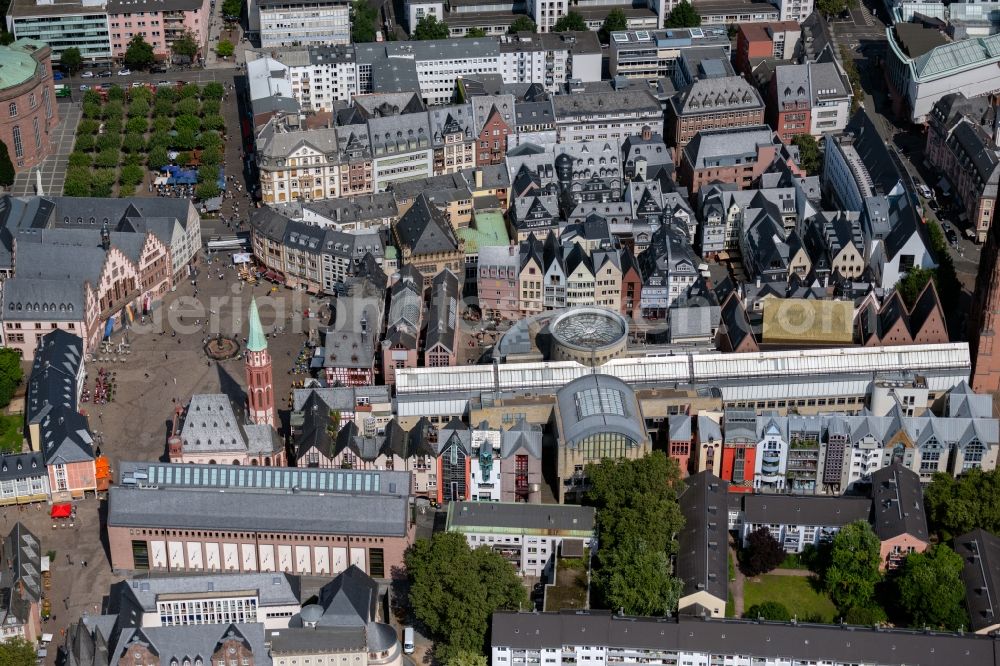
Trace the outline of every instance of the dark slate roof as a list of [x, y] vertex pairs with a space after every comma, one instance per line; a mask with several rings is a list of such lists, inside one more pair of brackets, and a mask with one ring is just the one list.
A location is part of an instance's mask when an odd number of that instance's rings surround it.
[[872, 504], [875, 532], [882, 541], [906, 534], [925, 542], [929, 540], [926, 516], [924, 512], [922, 489], [919, 476], [898, 462], [872, 473]]
[[308, 398], [302, 408], [304, 419], [300, 434], [295, 438], [296, 459], [300, 460], [304, 458], [310, 449], [314, 448], [324, 456], [331, 459], [335, 454], [334, 447], [335, 441], [326, 429], [330, 423], [330, 408], [317, 393], [313, 392]]
[[318, 597], [318, 603], [323, 609], [323, 614], [316, 625], [323, 627], [343, 627], [354, 626], [363, 627], [377, 619], [378, 609], [378, 584], [358, 567], [353, 564], [332, 581], [321, 588]]
[[420, 255], [455, 251], [458, 247], [458, 241], [451, 226], [444, 213], [430, 203], [424, 194], [420, 194], [406, 213], [397, 221], [395, 229], [398, 242], [405, 248], [409, 249], [413, 255]]
[[453, 527], [460, 531], [474, 532], [476, 528], [504, 528], [517, 531], [528, 530], [577, 531], [593, 532], [596, 520], [596, 508], [570, 505], [534, 504], [519, 502], [473, 502], [452, 502], [449, 506], [447, 523], [449, 531]]
[[31, 373], [28, 382], [26, 400], [26, 422], [37, 423], [54, 407], [63, 406], [71, 410], [77, 410], [77, 378], [83, 363], [83, 341], [79, 336], [57, 329], [44, 335], [35, 356]]
[[955, 539], [955, 550], [963, 559], [964, 564], [961, 576], [966, 588], [966, 603], [970, 616], [971, 628], [976, 631], [1000, 623], [1000, 537], [978, 528]]
[[732, 619], [658, 618], [618, 617], [609, 612], [566, 611], [561, 613], [528, 613], [498, 612], [493, 615], [491, 637], [492, 646], [519, 649], [560, 649], [565, 645], [601, 646], [669, 651], [675, 650], [713, 654], [737, 654], [765, 660], [797, 660], [807, 663], [869, 663], [884, 666], [954, 666], [958, 664], [1000, 665], [1000, 654], [995, 649], [994, 638], [941, 632], [795, 623], [758, 622]]
[[0, 456], [0, 481], [23, 479], [40, 476], [47, 476], [47, 471], [42, 454], [37, 452], [30, 452], [26, 453], [8, 454]]
[[727, 598], [728, 572], [728, 506], [727, 501], [728, 483], [706, 471], [690, 476], [678, 499], [680, 508], [685, 520], [684, 526], [678, 536], [678, 550], [675, 570], [683, 585], [682, 597], [704, 590], [724, 602]]
[[0, 621], [5, 624], [12, 623], [16, 617], [17, 624], [25, 624], [29, 620], [31, 604], [39, 602], [42, 596], [41, 581], [41, 553], [39, 541], [25, 526], [18, 521], [0, 544]]
[[95, 459], [93, 440], [86, 417], [74, 409], [63, 406], [59, 406], [49, 411], [40, 421], [41, 447], [47, 465], [91, 461]]
[[831, 497], [754, 494], [746, 497], [744, 501], [745, 522], [755, 524], [810, 525], [815, 526], [841, 526], [860, 520], [867, 522], [870, 512], [871, 502], [866, 498], [841, 496]]
[[439, 344], [450, 351], [456, 351], [457, 318], [458, 299], [460, 295], [459, 280], [450, 270], [445, 269], [435, 276], [432, 282], [425, 337], [425, 349], [431, 349]]
[[880, 134], [871, 118], [863, 108], [853, 115], [845, 129], [845, 133], [853, 136], [853, 145], [871, 177], [874, 184], [874, 189], [877, 193], [887, 195], [900, 182], [901, 176], [885, 142]]

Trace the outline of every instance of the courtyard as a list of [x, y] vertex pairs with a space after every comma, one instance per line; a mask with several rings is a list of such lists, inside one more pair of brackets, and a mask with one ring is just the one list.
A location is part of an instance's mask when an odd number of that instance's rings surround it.
[[745, 578], [744, 589], [745, 609], [769, 601], [780, 603], [786, 607], [790, 613], [800, 621], [817, 621], [830, 624], [836, 620], [836, 608], [824, 592], [818, 590], [818, 580], [815, 576], [796, 570], [784, 570], [778, 569], [777, 573], [765, 574], [755, 578]]

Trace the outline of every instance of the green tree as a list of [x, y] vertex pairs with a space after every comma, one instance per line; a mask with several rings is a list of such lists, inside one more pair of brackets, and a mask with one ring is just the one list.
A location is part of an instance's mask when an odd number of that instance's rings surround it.
[[225, 58], [233, 56], [235, 50], [235, 46], [229, 39], [222, 39], [217, 43], [215, 50], [219, 56]]
[[16, 174], [6, 144], [0, 140], [0, 186], [9, 187], [13, 184]]
[[183, 86], [179, 92], [178, 96], [180, 99], [195, 98], [199, 98], [201, 94], [201, 87], [196, 83], [191, 83], [189, 82]]
[[96, 145], [98, 150], [119, 150], [121, 146], [122, 138], [119, 134], [113, 134], [109, 132], [97, 137]]
[[498, 553], [487, 547], [471, 550], [463, 534], [438, 532], [430, 539], [419, 539], [404, 555], [409, 584], [409, 602], [415, 616], [429, 631], [438, 642], [436, 657], [445, 663], [463, 652], [482, 654], [491, 616], [496, 610], [518, 610], [528, 602], [525, 590], [513, 567]]
[[199, 200], [204, 201], [220, 195], [220, 190], [218, 186], [215, 182], [204, 182], [198, 184], [195, 189], [195, 195]]
[[219, 165], [222, 161], [222, 154], [218, 147], [211, 147], [203, 150], [200, 155], [200, 160], [202, 164], [211, 165]]
[[627, 30], [627, 16], [621, 8], [615, 8], [608, 13], [599, 32], [599, 38], [602, 43], [606, 44], [610, 42], [610, 36], [612, 32]]
[[92, 177], [91, 190], [91, 196], [106, 198], [112, 195], [114, 186], [118, 179], [116, 170], [112, 168], [95, 169]]
[[103, 168], [113, 168], [119, 165], [120, 155], [119, 151], [115, 149], [100, 150], [94, 160], [95, 167]]
[[162, 87], [158, 87], [155, 96], [156, 102], [164, 101], [171, 102], [175, 101], [178, 97], [176, 89], [170, 86], [166, 86]]
[[[9, 348], [0, 348], [0, 407], [6, 407], [10, 402], [23, 378], [23, 371], [21, 365], [21, 356], [16, 350]], [[4, 663], [1, 659], [0, 663]]]
[[486, 37], [487, 35], [484, 29], [475, 27], [468, 30], [465, 35], [466, 38], [475, 38]]
[[124, 57], [124, 61], [125, 65], [131, 68], [142, 69], [146, 69], [154, 63], [153, 47], [142, 38], [141, 34], [136, 34], [129, 42]]
[[133, 117], [128, 120], [125, 127], [128, 133], [144, 134], [148, 129], [148, 122], [146, 118], [142, 117]]
[[88, 168], [92, 166], [93, 162], [92, 156], [87, 153], [74, 151], [68, 157], [68, 167], [83, 167]]
[[625, 537], [606, 553], [600, 550], [601, 574], [599, 581], [604, 603], [608, 608], [621, 609], [628, 615], [651, 616], [663, 616], [675, 610], [682, 588], [682, 582], [673, 576], [667, 552], [656, 543], [648, 543], [641, 538]]
[[526, 32], [535, 33], [537, 29], [536, 25], [530, 17], [523, 15], [518, 15], [510, 25], [508, 31], [510, 33]]
[[909, 553], [894, 579], [897, 603], [906, 616], [911, 627], [918, 628], [928, 627], [955, 630], [969, 625], [969, 619], [964, 607], [965, 587], [962, 581], [963, 558], [943, 543], [921, 553]]
[[178, 132], [185, 131], [196, 133], [200, 130], [201, 124], [201, 120], [195, 115], [184, 114], [177, 117], [174, 122], [174, 129], [178, 131]]
[[133, 165], [123, 166], [121, 170], [120, 179], [120, 183], [125, 186], [129, 186], [134, 187], [143, 181], [145, 173], [141, 166]]
[[[124, 107], [121, 96], [122, 94], [120, 88], [113, 88], [109, 94], [109, 100], [102, 109], [102, 115], [105, 120], [113, 118], [121, 118], [124, 114]], [[112, 95], [117, 89], [118, 95]]]
[[222, 7], [223, 16], [228, 17], [239, 18], [242, 13], [242, 0], [224, 0]]
[[694, 7], [686, 0], [681, 0], [670, 12], [665, 21], [665, 27], [670, 28], [674, 28], [697, 27], [701, 25], [701, 18]]
[[939, 535], [941, 541], [947, 541], [978, 527], [993, 533], [1000, 532], [1000, 476], [993, 470], [986, 472], [973, 468], [957, 479], [943, 473], [936, 473], [924, 493], [924, 501], [930, 529]]
[[881, 570], [880, 542], [867, 521], [858, 521], [847, 525], [837, 532], [833, 540], [830, 553], [830, 561], [824, 576], [824, 585], [831, 599], [841, 613], [855, 607], [866, 607], [872, 605], [876, 586], [881, 580]]
[[200, 111], [202, 116], [217, 115], [221, 113], [221, 101], [214, 99], [206, 99], [202, 102]]
[[125, 134], [122, 146], [122, 150], [128, 153], [144, 152], [146, 148], [146, 141], [142, 134], [134, 133]]
[[70, 167], [67, 169], [66, 178], [64, 186], [64, 195], [74, 197], [85, 197], [90, 196], [91, 191], [92, 173], [90, 166], [86, 167]]
[[818, 175], [822, 165], [821, 156], [817, 140], [810, 134], [798, 134], [792, 140], [792, 144], [799, 148], [799, 165], [810, 175]]
[[86, 135], [92, 135], [97, 133], [100, 127], [100, 123], [92, 119], [81, 119], [78, 125], [76, 134], [77, 136]]
[[935, 270], [923, 268], [919, 266], [915, 266], [909, 269], [904, 277], [898, 281], [895, 288], [909, 308], [915, 303], [917, 298], [928, 282], [934, 278], [935, 274]]
[[77, 138], [75, 144], [75, 151], [81, 151], [90, 152], [94, 150], [96, 143], [95, 135], [83, 135], [78, 137]]
[[856, 625], [867, 625], [871, 626], [885, 623], [887, 620], [886, 612], [880, 607], [872, 603], [870, 605], [864, 606], [856, 606], [849, 609], [843, 614], [843, 619], [847, 624]]
[[824, 14], [827, 18], [841, 14], [848, 9], [857, 7], [857, 0], [817, 0], [815, 4], [815, 9], [822, 14]]
[[584, 31], [588, 29], [585, 21], [579, 13], [571, 10], [565, 15], [559, 18], [554, 25], [552, 29], [553, 32], [578, 31]]
[[72, 75], [73, 74], [80, 70], [83, 61], [81, 53], [79, 49], [75, 47], [64, 49], [60, 56], [60, 63], [63, 68]]
[[743, 617], [749, 619], [760, 619], [785, 622], [792, 620], [791, 614], [787, 608], [779, 602], [771, 601], [766, 601], [761, 603], [750, 606], [745, 612]]
[[378, 14], [377, 10], [368, 4], [367, 0], [354, 0], [351, 6], [351, 20], [352, 42], [359, 43], [372, 42], [376, 41]]
[[749, 534], [747, 541], [747, 546], [740, 554], [740, 567], [744, 574], [752, 577], [757, 576], [772, 570], [781, 564], [786, 554], [780, 543], [774, 538], [768, 528], [762, 527]]
[[193, 60], [197, 55], [199, 51], [199, 45], [193, 33], [189, 30], [185, 30], [182, 35], [174, 39], [171, 45], [171, 50], [175, 55], [184, 56]]
[[216, 131], [204, 131], [198, 135], [197, 144], [204, 148], [215, 148], [222, 149], [222, 140], [220, 134]]
[[178, 116], [198, 116], [200, 113], [201, 106], [198, 100], [194, 98], [184, 98], [175, 103], [174, 110]]
[[141, 100], [135, 100], [129, 106], [127, 114], [129, 118], [144, 119], [148, 117], [150, 109], [148, 102]]
[[166, 148], [162, 146], [157, 146], [150, 149], [148, 154], [147, 165], [151, 170], [159, 170], [160, 168], [169, 164], [169, 160]]
[[196, 131], [186, 128], [177, 131], [172, 142], [173, 147], [179, 150], [188, 151], [194, 149], [196, 146], [196, 135], [197, 137]]
[[[678, 588], [669, 568], [669, 562], [676, 549], [675, 535], [682, 527], [684, 522], [676, 498], [681, 487], [679, 466], [659, 450], [637, 461], [608, 459], [587, 466], [586, 473], [590, 486], [586, 496], [587, 503], [597, 508], [597, 529], [600, 546], [593, 576], [596, 591], [603, 599], [604, 605], [614, 608], [624, 608], [626, 613], [645, 613], [662, 614], [671, 610], [677, 599]], [[643, 582], [629, 584], [630, 577]]]
[[225, 90], [222, 84], [217, 82], [209, 82], [204, 87], [202, 91], [202, 99], [221, 100], [225, 94]]
[[[173, 121], [167, 117], [156, 117], [153, 121], [152, 129], [155, 136], [160, 135], [166, 136], [173, 126]], [[166, 141], [163, 145], [168, 145], [170, 141]]]
[[17, 637], [0, 642], [0, 664], [7, 666], [35, 666], [37, 658], [34, 646], [26, 640], [20, 637]]
[[412, 35], [413, 40], [437, 40], [449, 38], [449, 28], [443, 21], [439, 21], [434, 14], [426, 14], [418, 23]]
[[445, 662], [445, 666], [488, 666], [488, 661], [485, 656], [477, 653], [464, 651], [460, 651], [453, 655]]
[[221, 131], [225, 129], [225, 119], [220, 115], [214, 115], [212, 116], [206, 116], [202, 121], [201, 125], [205, 130]]

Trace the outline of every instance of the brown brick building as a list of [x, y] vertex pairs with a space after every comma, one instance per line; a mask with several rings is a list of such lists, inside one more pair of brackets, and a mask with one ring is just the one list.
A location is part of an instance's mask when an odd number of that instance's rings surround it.
[[51, 49], [44, 43], [29, 39], [20, 39], [7, 46], [0, 46], [0, 127], [0, 138], [6, 146], [16, 171], [22, 171], [36, 166], [49, 155], [52, 149], [49, 133], [59, 122], [58, 109], [54, 96], [51, 65]]
[[667, 112], [667, 143], [674, 147], [674, 161], [678, 164], [683, 150], [699, 131], [759, 125], [765, 121], [765, 104], [758, 91], [745, 79], [739, 76], [716, 77], [698, 80], [689, 88], [671, 99]]

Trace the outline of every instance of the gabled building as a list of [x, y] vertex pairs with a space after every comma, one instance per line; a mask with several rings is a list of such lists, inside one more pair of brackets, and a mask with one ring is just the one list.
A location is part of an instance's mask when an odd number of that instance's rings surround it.
[[685, 479], [685, 485], [678, 498], [678, 503], [684, 519], [684, 527], [677, 536], [678, 546], [675, 570], [683, 585], [678, 605], [678, 613], [698, 616], [704, 611], [709, 617], [724, 617], [728, 594], [729, 567], [728, 544], [728, 484], [706, 470]]
[[432, 108], [428, 111], [434, 156], [433, 169], [434, 175], [456, 173], [464, 169], [473, 167], [476, 163], [476, 143], [474, 133], [473, 107], [469, 104]]
[[745, 79], [739, 76], [726, 76], [700, 79], [671, 99], [668, 116], [667, 139], [676, 152], [674, 158], [679, 164], [685, 148], [701, 131], [757, 126], [764, 122], [765, 105], [756, 89]]
[[471, 99], [474, 115], [474, 134], [476, 138], [475, 159], [475, 166], [503, 164], [507, 149], [508, 136], [515, 132], [515, 103], [512, 95], [481, 95]]
[[426, 329], [424, 337], [424, 367], [444, 367], [458, 365], [459, 343], [458, 336], [460, 297], [460, 280], [449, 269], [444, 269], [431, 280]]
[[446, 269], [457, 275], [464, 275], [464, 241], [456, 237], [454, 230], [443, 214], [425, 195], [421, 194], [392, 228], [396, 246], [401, 249], [403, 265], [411, 264], [420, 271], [424, 278], [424, 286], [430, 285], [433, 278]]
[[21, 522], [17, 522], [0, 544], [0, 640], [4, 641], [17, 637], [33, 644], [43, 632], [41, 609], [43, 593], [42, 586], [41, 545], [37, 538]]
[[979, 528], [955, 538], [954, 550], [963, 558], [962, 580], [966, 588], [966, 605], [970, 618], [970, 629], [977, 634], [992, 635], [1000, 628], [1000, 562], [1000, 538], [985, 530]]
[[386, 322], [386, 334], [382, 341], [382, 365], [383, 377], [386, 384], [391, 385], [395, 382], [395, 368], [417, 367], [418, 363], [420, 335], [423, 324], [423, 293], [424, 289], [423, 276], [411, 264], [400, 269], [400, 277], [391, 287], [389, 298], [389, 310]]
[[800, 553], [808, 545], [816, 546], [831, 541], [840, 529], [853, 522], [868, 521], [871, 505], [870, 499], [859, 497], [807, 497], [788, 495], [748, 495], [743, 498], [743, 511], [744, 515], [741, 539], [745, 546], [750, 534], [761, 528], [766, 528], [788, 553]]
[[896, 462], [873, 473], [871, 477], [872, 489], [872, 525], [881, 542], [880, 554], [882, 569], [895, 569], [911, 553], [924, 551], [931, 545], [924, 508], [923, 494], [919, 475]]
[[686, 229], [672, 224], [661, 226], [653, 235], [651, 244], [636, 260], [643, 279], [640, 300], [640, 309], [643, 317], [649, 319], [664, 319], [667, 315], [667, 311], [678, 297], [679, 299], [698, 278], [701, 261], [694, 252], [687, 238]]
[[769, 127], [762, 125], [751, 125], [744, 127], [699, 131], [683, 149], [679, 172], [679, 181], [694, 195], [704, 185], [716, 180], [735, 183], [739, 189], [746, 189], [769, 168], [778, 156], [781, 143], [773, 134]]
[[172, 463], [219, 464], [281, 466], [285, 465], [284, 446], [273, 427], [267, 424], [255, 424], [249, 421], [247, 412], [239, 407], [235, 407], [225, 394], [195, 394], [175, 426], [176, 435], [168, 440], [168, 454]]

